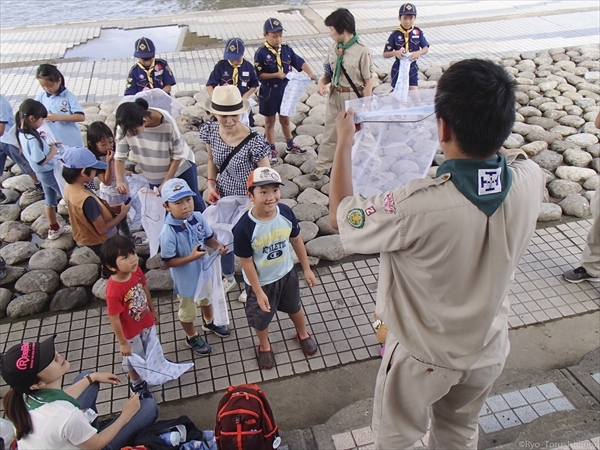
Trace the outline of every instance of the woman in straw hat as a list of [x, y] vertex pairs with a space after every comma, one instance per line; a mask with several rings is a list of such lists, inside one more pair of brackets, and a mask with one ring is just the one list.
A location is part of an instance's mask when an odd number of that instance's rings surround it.
[[71, 386], [62, 389], [64, 375], [70, 370], [70, 363], [56, 351], [54, 343], [55, 335], [41, 342], [24, 342], [11, 347], [1, 358], [0, 371], [3, 378], [10, 387], [3, 399], [5, 414], [15, 427], [19, 450], [36, 449], [118, 449], [131, 444], [137, 433], [155, 422], [158, 415], [157, 405], [151, 397], [140, 399], [137, 393], [132, 395], [124, 405], [121, 414], [101, 429], [97, 430], [97, 413], [95, 405], [100, 383], [115, 385], [121, 381], [112, 373], [86, 371], [78, 375]]
[[[215, 115], [216, 120], [202, 124], [199, 131], [201, 139], [207, 144], [208, 160], [207, 172], [209, 201], [215, 204], [221, 197], [237, 196], [241, 205], [249, 202], [246, 196], [247, 189], [246, 185], [249, 174], [257, 167], [270, 167], [269, 159], [270, 147], [264, 137], [254, 132], [247, 126], [239, 122], [241, 115], [249, 109], [249, 101], [242, 98], [240, 91], [236, 86], [229, 85], [215, 87], [211, 98], [206, 103], [205, 108]], [[224, 288], [226, 292], [235, 286], [234, 271], [234, 257], [232, 251], [222, 258], [222, 267], [225, 278]], [[232, 227], [238, 218], [231, 217]]]

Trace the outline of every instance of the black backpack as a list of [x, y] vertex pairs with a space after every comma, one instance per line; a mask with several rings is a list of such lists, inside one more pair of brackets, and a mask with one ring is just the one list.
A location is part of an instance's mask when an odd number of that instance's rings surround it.
[[216, 418], [215, 437], [219, 450], [270, 450], [275, 449], [280, 445], [281, 441], [271, 408], [265, 394], [255, 385], [243, 384], [236, 386], [230, 386], [220, 401]]
[[151, 450], [171, 450], [178, 447], [171, 446], [161, 439], [160, 435], [170, 431], [178, 425], [184, 425], [187, 431], [186, 442], [193, 441], [193, 440], [207, 442], [204, 438], [203, 434], [187, 416], [183, 415], [176, 419], [159, 421], [153, 425], [142, 430], [137, 434], [134, 440], [134, 446], [142, 445]]

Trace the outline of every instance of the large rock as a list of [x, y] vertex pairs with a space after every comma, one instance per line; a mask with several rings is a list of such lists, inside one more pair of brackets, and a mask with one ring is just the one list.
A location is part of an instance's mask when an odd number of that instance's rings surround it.
[[99, 265], [101, 262], [99, 257], [88, 247], [84, 246], [85, 247], [80, 247], [74, 250], [69, 260], [69, 266], [74, 266], [86, 264], [92, 264]]
[[92, 288], [92, 295], [97, 298], [102, 300], [106, 300], [106, 288], [107, 282], [108, 280], [104, 278], [99, 278], [94, 284]]
[[586, 121], [582, 118], [578, 116], [572, 115], [568, 115], [563, 117], [558, 120], [560, 124], [571, 127], [578, 128], [582, 126], [585, 122]]
[[330, 235], [316, 238], [306, 244], [306, 247], [308, 255], [331, 261], [337, 261], [344, 258], [346, 254], [342, 246], [340, 235]]
[[314, 204], [298, 204], [292, 209], [298, 220], [299, 221], [307, 221], [314, 222], [320, 218], [328, 214], [328, 208], [322, 205]]
[[568, 149], [563, 153], [564, 161], [568, 164], [578, 167], [587, 167], [593, 159], [592, 155], [586, 151], [573, 149]]
[[280, 193], [282, 199], [291, 199], [295, 198], [298, 194], [299, 190], [298, 186], [292, 181], [282, 178], [283, 186], [280, 186]]
[[548, 146], [547, 142], [543, 141], [537, 141], [524, 145], [523, 145], [521, 149], [529, 156], [532, 157], [536, 155], [540, 152], [547, 149], [549, 147]]
[[20, 218], [21, 209], [19, 205], [13, 204], [8, 204], [6, 205], [0, 205], [0, 223], [11, 221], [16, 221]]
[[578, 194], [581, 190], [581, 185], [577, 182], [558, 179], [553, 181], [548, 184], [548, 189], [551, 196], [558, 199], [563, 199], [570, 195], [574, 194]]
[[542, 150], [536, 155], [530, 158], [535, 162], [542, 168], [552, 172], [559, 166], [563, 163], [563, 156], [556, 152], [549, 150]]
[[22, 175], [14, 176], [7, 179], [2, 182], [2, 187], [6, 189], [14, 190], [22, 193], [27, 190], [35, 187], [33, 182], [29, 175], [23, 174]]
[[541, 141], [545, 141], [548, 145], [555, 141], [561, 139], [562, 136], [557, 133], [555, 133], [543, 130], [544, 131], [539, 131], [535, 130], [526, 135], [526, 139], [530, 142]]
[[524, 139], [522, 135], [515, 133], [511, 133], [505, 141], [504, 140], [503, 146], [508, 149], [520, 148], [524, 143]]
[[583, 188], [589, 191], [595, 191], [600, 185], [600, 175], [595, 175], [595, 176], [588, 178], [583, 184]]
[[546, 222], [560, 220], [562, 216], [562, 208], [558, 204], [550, 203], [542, 203], [539, 215], [537, 221], [540, 222]]
[[20, 241], [28, 241], [31, 235], [31, 231], [28, 226], [17, 221], [8, 221], [0, 224], [0, 240], [7, 243], [12, 243]]
[[575, 144], [582, 148], [586, 148], [587, 146], [595, 144], [598, 142], [598, 138], [594, 135], [589, 133], [579, 133], [581, 134], [572, 135], [567, 137], [566, 140]]
[[44, 200], [40, 200], [26, 207], [21, 213], [20, 217], [22, 222], [30, 223], [34, 222], [37, 218], [44, 214], [45, 212]]
[[6, 310], [8, 305], [12, 299], [13, 293], [9, 290], [5, 288], [0, 288], [0, 318], [4, 317], [6, 314]]
[[542, 116], [542, 111], [541, 113], [539, 109], [532, 106], [527, 106], [517, 109], [518, 113], [527, 118], [535, 116], [540, 117]]
[[306, 221], [299, 222], [300, 230], [300, 236], [303, 242], [305, 243], [313, 239], [318, 235], [319, 229], [315, 223]]
[[72, 287], [59, 290], [54, 296], [50, 304], [50, 310], [54, 312], [57, 311], [66, 311], [78, 308], [87, 304], [89, 299], [86, 289], [80, 286], [81, 287]]
[[9, 318], [15, 319], [36, 314], [42, 311], [47, 303], [49, 298], [48, 294], [41, 292], [35, 292], [29, 294], [23, 295], [11, 301], [7, 307], [6, 314]]
[[29, 261], [29, 267], [33, 270], [52, 270], [58, 273], [62, 272], [67, 267], [68, 259], [66, 253], [59, 249], [42, 249], [32, 256]]
[[329, 176], [323, 176], [320, 180], [314, 181], [310, 178], [311, 174], [302, 175], [297, 177], [292, 180], [299, 188], [301, 192], [308, 188], [312, 188], [318, 190], [325, 184], [329, 182]]
[[307, 135], [313, 137], [313, 138], [320, 134], [324, 133], [324, 126], [318, 125], [301, 125], [297, 127], [296, 132], [297, 135]]
[[274, 167], [274, 168], [279, 174], [283, 179], [290, 180], [302, 174], [301, 170], [297, 167], [293, 165], [289, 164], [281, 164]]
[[566, 150], [570, 148], [581, 150], [581, 147], [572, 142], [563, 140], [558, 140], [554, 142], [550, 145], [550, 149], [559, 153], [563, 153]]
[[559, 178], [566, 180], [577, 182], [583, 181], [595, 175], [596, 175], [596, 171], [592, 169], [587, 168], [583, 168], [572, 166], [560, 166], [556, 168], [555, 175]]
[[590, 206], [589, 202], [586, 198], [581, 195], [575, 194], [568, 196], [559, 203], [559, 205], [562, 209], [564, 214], [565, 214], [581, 218], [589, 217], [590, 213]]
[[4, 277], [0, 278], [0, 286], [9, 285], [15, 282], [27, 272], [27, 268], [20, 266], [6, 266], [6, 272]]
[[317, 153], [312, 149], [307, 149], [306, 153], [300, 154], [287, 154], [284, 159], [286, 163], [294, 166], [299, 167], [308, 160], [317, 158]]
[[312, 188], [307, 188], [299, 195], [297, 199], [298, 203], [319, 204], [325, 206], [329, 205], [329, 197], [318, 191]]
[[530, 124], [534, 125], [538, 125], [542, 127], [547, 130], [548, 130], [558, 125], [556, 121], [549, 118], [543, 117], [532, 116], [527, 118], [527, 123]]
[[153, 269], [146, 273], [147, 282], [147, 286], [150, 291], [171, 291], [173, 288], [173, 281], [169, 270]]
[[40, 247], [44, 249], [50, 248], [59, 249], [64, 251], [68, 251], [74, 248], [76, 244], [71, 233], [63, 233], [58, 239], [52, 240], [45, 240], [41, 243]]
[[317, 220], [316, 225], [317, 225], [319, 229], [319, 233], [322, 235], [330, 235], [339, 234], [339, 231], [335, 229], [331, 226], [330, 220], [330, 216], [326, 215]]
[[95, 264], [82, 264], [84, 265], [74, 266], [67, 269], [61, 274], [60, 278], [62, 282], [66, 287], [83, 286], [90, 286], [94, 284], [99, 277], [99, 266]]
[[33, 270], [23, 275], [15, 284], [15, 290], [21, 293], [27, 294], [35, 292], [43, 292], [50, 293], [56, 290], [59, 285], [59, 276], [54, 270]]
[[21, 262], [29, 260], [29, 258], [39, 250], [36, 244], [29, 242], [16, 242], [7, 245], [0, 250], [0, 256], [5, 259], [6, 264], [11, 265], [17, 264]]
[[[49, 228], [49, 224], [46, 216], [41, 214], [31, 225], [31, 229], [39, 236], [44, 239], [48, 238], [47, 237]], [[66, 223], [63, 217], [57, 214], [57, 222], [62, 226]], [[66, 234], [72, 234], [70, 233], [63, 233]]]

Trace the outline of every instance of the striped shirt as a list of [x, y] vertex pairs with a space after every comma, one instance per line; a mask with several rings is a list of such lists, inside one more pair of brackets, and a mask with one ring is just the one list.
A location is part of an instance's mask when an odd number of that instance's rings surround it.
[[[160, 113], [163, 117], [161, 124], [155, 127], [145, 128], [143, 132], [135, 136], [125, 136], [117, 141], [115, 156], [116, 160], [125, 161], [129, 156], [131, 160], [136, 162], [138, 167], [143, 171], [143, 175], [149, 183], [159, 185], [165, 180], [170, 165], [173, 160], [182, 160], [174, 176], [177, 177], [190, 167], [190, 162], [195, 163], [194, 154], [182, 137], [173, 118], [164, 110], [157, 108], [151, 108]], [[117, 136], [121, 135], [120, 128], [117, 132]]]

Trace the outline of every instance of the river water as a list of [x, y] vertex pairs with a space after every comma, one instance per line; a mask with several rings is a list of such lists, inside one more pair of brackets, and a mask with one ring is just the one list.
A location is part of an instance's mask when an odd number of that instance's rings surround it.
[[110, 20], [126, 18], [149, 17], [156, 15], [244, 7], [276, 5], [299, 5], [306, 4], [310, 0], [64, 0], [60, 1], [46, 0], [0, 0], [0, 28], [17, 27], [32, 25], [45, 25], [94, 20]]

